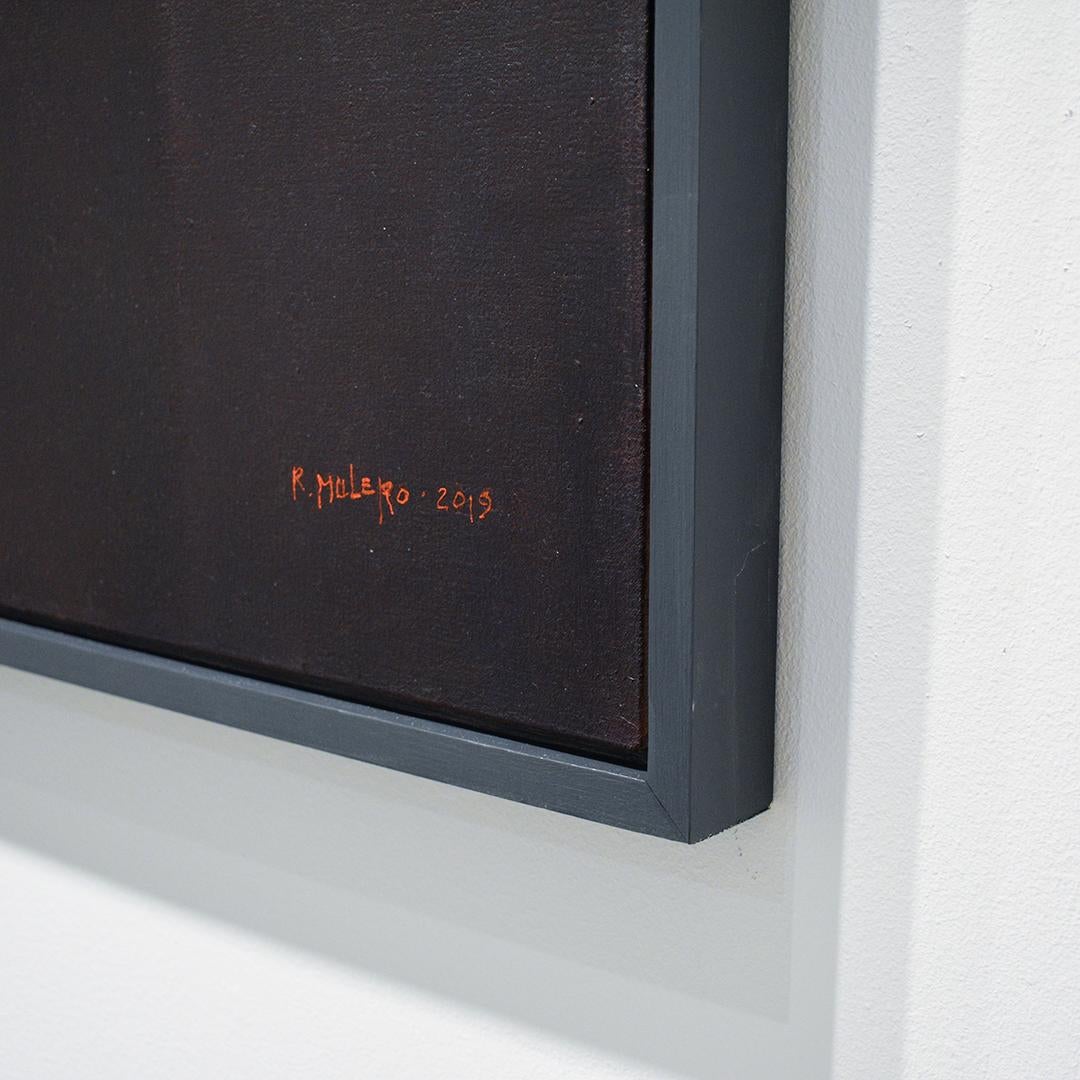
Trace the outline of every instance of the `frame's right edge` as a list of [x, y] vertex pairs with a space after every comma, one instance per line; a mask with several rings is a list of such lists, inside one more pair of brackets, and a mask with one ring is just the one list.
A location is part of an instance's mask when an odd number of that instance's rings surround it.
[[654, 71], [654, 216], [649, 609], [649, 783], [683, 840], [698, 841], [766, 809], [772, 798], [773, 769], [785, 232], [789, 0], [656, 0]]
[[691, 723], [689, 840], [701, 839], [767, 809], [773, 794], [773, 778], [786, 203], [789, 0], [702, 0], [701, 13], [694, 554], [693, 711]]
[[690, 805], [690, 721], [692, 705], [693, 534], [697, 284], [700, 13], [696, 4], [685, 0], [654, 0], [651, 339], [649, 379], [650, 441], [648, 620], [648, 784], [672, 822], [674, 837], [689, 841]]

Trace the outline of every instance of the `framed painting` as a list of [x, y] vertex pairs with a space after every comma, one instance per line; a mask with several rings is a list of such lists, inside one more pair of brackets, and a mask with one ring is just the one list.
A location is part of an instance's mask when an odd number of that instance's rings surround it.
[[5, 165], [0, 177], [0, 402], [6, 503], [0, 519], [0, 662], [368, 762], [672, 839], [694, 842], [766, 808], [772, 787], [787, 108], [787, 4], [716, 0], [475, 2], [311, 0], [271, 8], [187, 0], [172, 4], [8, 5], [0, 53]]

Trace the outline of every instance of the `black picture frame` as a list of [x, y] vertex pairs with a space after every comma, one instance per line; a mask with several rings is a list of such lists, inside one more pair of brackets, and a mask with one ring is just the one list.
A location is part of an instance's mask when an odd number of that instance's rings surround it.
[[788, 0], [657, 0], [654, 7], [648, 616], [648, 755], [646, 768], [633, 768], [163, 658], [9, 620], [0, 620], [0, 662], [124, 697], [482, 792], [673, 840], [695, 842], [764, 810], [772, 799], [787, 122]]

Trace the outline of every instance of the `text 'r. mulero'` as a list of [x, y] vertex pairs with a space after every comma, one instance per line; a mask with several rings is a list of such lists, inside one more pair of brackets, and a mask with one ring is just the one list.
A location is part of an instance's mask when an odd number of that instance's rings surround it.
[[475, 493], [444, 485], [432, 485], [430, 497], [428, 488], [416, 489], [383, 477], [358, 474], [354, 465], [350, 464], [346, 471], [340, 473], [308, 471], [303, 467], [294, 465], [291, 470], [291, 495], [293, 503], [306, 503], [319, 512], [337, 503], [365, 503], [372, 499], [376, 500], [378, 525], [382, 524], [411, 506], [427, 505], [435, 511], [461, 515], [473, 524], [483, 521], [493, 512], [494, 504], [490, 487]]

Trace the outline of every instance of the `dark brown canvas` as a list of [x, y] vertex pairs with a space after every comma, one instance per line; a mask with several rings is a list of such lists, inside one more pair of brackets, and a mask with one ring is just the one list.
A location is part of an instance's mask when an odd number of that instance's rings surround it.
[[0, 455], [5, 475], [0, 516], [0, 613], [386, 707], [627, 761], [644, 757], [644, 667], [648, 149], [648, 3], [563, 0], [240, 3], [0, 4]]

